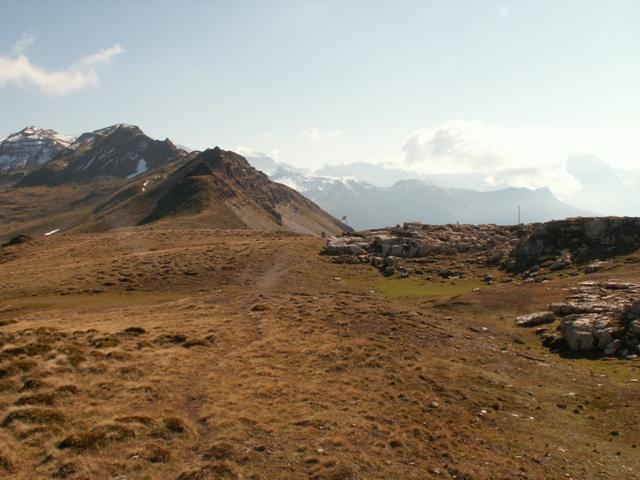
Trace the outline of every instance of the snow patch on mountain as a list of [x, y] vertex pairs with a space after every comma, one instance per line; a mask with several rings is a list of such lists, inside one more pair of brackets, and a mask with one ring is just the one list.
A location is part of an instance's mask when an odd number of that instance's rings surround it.
[[148, 167], [147, 162], [143, 159], [139, 159], [136, 167], [136, 171], [133, 173], [127, 176], [127, 178], [133, 178], [147, 171]]

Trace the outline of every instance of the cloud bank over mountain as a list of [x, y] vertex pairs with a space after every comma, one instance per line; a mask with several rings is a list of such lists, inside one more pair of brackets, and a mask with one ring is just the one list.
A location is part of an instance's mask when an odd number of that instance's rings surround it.
[[477, 174], [483, 177], [484, 187], [490, 189], [509, 187], [541, 188], [546, 186], [561, 197], [567, 198], [578, 192], [581, 188], [580, 182], [567, 171], [566, 162], [571, 149], [565, 138], [552, 128], [536, 126], [509, 127], [478, 121], [452, 120], [432, 128], [422, 128], [409, 135], [402, 146], [405, 164], [414, 169], [430, 175]]

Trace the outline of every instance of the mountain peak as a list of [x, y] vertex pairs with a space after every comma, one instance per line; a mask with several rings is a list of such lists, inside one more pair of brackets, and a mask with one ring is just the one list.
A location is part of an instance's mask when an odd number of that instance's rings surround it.
[[29, 125], [21, 130], [6, 137], [2, 142], [18, 142], [26, 139], [47, 140], [47, 139], [68, 146], [74, 139], [74, 137], [61, 134], [51, 129], [46, 129], [33, 125]]
[[221, 172], [228, 177], [240, 180], [247, 181], [250, 176], [253, 179], [259, 179], [259, 183], [263, 183], [268, 181], [268, 177], [263, 173], [257, 170], [250, 165], [246, 158], [232, 151], [226, 151], [217, 146], [211, 149], [207, 149], [200, 153], [186, 166], [190, 171], [189, 175], [207, 175], [216, 172]]
[[73, 142], [74, 138], [49, 129], [44, 129], [33, 125], [29, 125], [18, 132], [11, 134], [0, 142], [0, 173], [12, 173], [24, 171], [47, 162], [56, 156]]
[[97, 130], [91, 133], [98, 134], [96, 133], [105, 134], [109, 134], [119, 130], [124, 131], [128, 131], [143, 134], [143, 133], [139, 126], [122, 123], [119, 123], [114, 125]]
[[91, 132], [84, 133], [76, 140], [72, 146], [72, 148], [76, 148], [80, 145], [94, 142], [105, 137], [113, 135], [138, 136], [145, 136], [144, 132], [137, 126], [121, 123], [95, 130]]
[[109, 225], [126, 220], [130, 224], [141, 224], [170, 221], [174, 225], [184, 222], [216, 228], [244, 228], [274, 230], [286, 230], [319, 235], [323, 231], [330, 233], [339, 232], [347, 228], [297, 192], [281, 184], [270, 181], [266, 175], [252, 167], [244, 157], [234, 152], [216, 147], [189, 155], [184, 163], [178, 163], [174, 169], [166, 168], [166, 175], [145, 178], [139, 182], [132, 181], [126, 188], [95, 211], [100, 214], [99, 224]]
[[18, 183], [19, 186], [54, 185], [71, 182], [85, 182], [101, 177], [132, 178], [142, 174], [147, 171], [184, 157], [186, 152], [178, 150], [170, 140], [155, 140], [145, 135], [139, 127], [121, 123], [83, 134], [72, 144], [49, 163], [31, 172]]

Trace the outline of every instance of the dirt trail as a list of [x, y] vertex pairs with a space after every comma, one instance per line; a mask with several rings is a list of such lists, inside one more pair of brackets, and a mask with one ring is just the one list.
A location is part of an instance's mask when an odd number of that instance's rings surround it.
[[276, 253], [272, 258], [271, 264], [265, 272], [261, 274], [257, 281], [256, 288], [256, 293], [267, 293], [275, 289], [281, 279], [299, 263], [299, 259], [291, 255], [280, 253]]
[[[242, 329], [244, 334], [242, 342], [236, 345], [227, 347], [225, 351], [214, 356], [206, 355], [193, 365], [191, 381], [184, 389], [184, 401], [187, 414], [190, 419], [197, 427], [203, 441], [208, 439], [209, 430], [201, 421], [205, 411], [204, 407], [211, 400], [207, 391], [208, 385], [220, 370], [226, 359], [230, 355], [237, 356], [240, 350], [250, 348], [251, 344], [261, 339], [264, 335], [263, 331], [264, 327], [260, 318], [250, 318], [250, 308], [262, 297], [273, 291], [279, 291], [277, 287], [280, 281], [297, 263], [298, 258], [282, 253], [278, 253], [268, 258], [270, 262], [265, 272], [264, 270], [256, 280], [255, 275], [249, 268], [243, 273], [243, 277], [255, 281], [255, 286], [252, 290], [251, 299], [248, 295], [245, 302], [240, 301], [233, 306], [240, 311], [238, 317], [234, 321], [234, 325], [237, 330]], [[242, 311], [247, 311], [243, 316]]]

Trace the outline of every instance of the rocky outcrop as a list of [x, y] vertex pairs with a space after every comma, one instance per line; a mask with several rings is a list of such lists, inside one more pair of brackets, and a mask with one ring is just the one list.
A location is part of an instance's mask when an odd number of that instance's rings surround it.
[[374, 253], [384, 256], [394, 256], [408, 258], [428, 256], [434, 254], [452, 255], [459, 253], [508, 250], [517, 243], [519, 228], [494, 225], [425, 225], [418, 223], [405, 223], [402, 228], [399, 227], [383, 231], [373, 231], [368, 237], [371, 241]]
[[[325, 252], [328, 255], [362, 255], [370, 251], [371, 245], [364, 239], [360, 237], [344, 236], [340, 237], [332, 237], [327, 240]], [[347, 263], [346, 261], [341, 263]]]
[[[454, 257], [465, 254], [473, 256], [473, 262], [483, 266], [490, 265], [495, 266], [508, 256], [512, 248], [528, 231], [526, 226], [515, 227], [491, 225], [429, 225], [413, 222], [391, 228], [358, 232], [327, 239], [324, 253], [333, 256], [334, 263], [347, 264], [369, 263], [386, 276], [396, 275], [404, 277], [429, 270], [420, 266], [424, 257]], [[429, 273], [444, 279], [462, 278], [466, 275], [462, 269], [440, 269], [440, 271], [431, 269]], [[493, 281], [493, 277], [485, 275], [484, 282], [490, 285]]]
[[614, 340], [614, 332], [616, 319], [608, 314], [594, 313], [588, 313], [584, 314], [575, 314], [569, 315], [563, 318], [561, 324], [562, 337], [570, 349], [576, 351], [589, 351], [594, 349], [605, 350], [615, 350], [611, 344]]
[[[427, 225], [419, 223], [406, 223], [400, 227], [363, 231], [348, 237], [330, 239], [325, 252], [332, 255], [359, 254], [367, 253], [372, 256], [385, 257], [391, 256], [406, 259], [473, 254], [484, 260], [486, 265], [498, 266], [504, 271], [522, 276], [525, 282], [543, 281], [551, 274], [568, 269], [592, 273], [600, 272], [609, 268], [607, 263], [601, 259], [632, 252], [640, 248], [640, 218], [621, 217], [575, 218], [538, 224], [511, 226], [489, 225]], [[341, 245], [338, 249], [333, 245]]]
[[[584, 263], [594, 260], [632, 252], [640, 248], [640, 218], [632, 217], [592, 217], [588, 218], [577, 218], [554, 221], [532, 225], [531, 233], [516, 246], [511, 253], [511, 262], [509, 266], [512, 270], [521, 271], [537, 266], [545, 266], [552, 270], [560, 270], [574, 263]], [[602, 265], [595, 262], [590, 270], [595, 271]]]
[[401, 227], [360, 232], [359, 236], [352, 235], [328, 238], [324, 252], [329, 255], [343, 255], [347, 254], [358, 255], [368, 254], [374, 257], [420, 258], [435, 255], [455, 255], [461, 253], [477, 253], [487, 255], [487, 263], [499, 263], [502, 258], [507, 256], [520, 237], [526, 231], [526, 227], [512, 227], [492, 225], [425, 225], [418, 223], [406, 223]]
[[[517, 326], [531, 327], [560, 320], [559, 330], [560, 338], [570, 350], [578, 352], [598, 351], [607, 355], [619, 354], [626, 358], [635, 358], [640, 342], [640, 284], [626, 282], [607, 281], [603, 282], [583, 282], [573, 289], [565, 302], [549, 304], [548, 311], [529, 314], [516, 318]], [[552, 344], [553, 335], [546, 339]]]

